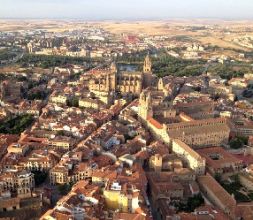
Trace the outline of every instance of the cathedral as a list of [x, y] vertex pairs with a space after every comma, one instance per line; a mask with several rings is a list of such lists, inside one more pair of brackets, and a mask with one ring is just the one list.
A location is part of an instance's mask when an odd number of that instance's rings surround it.
[[156, 77], [152, 73], [152, 63], [149, 55], [147, 55], [144, 61], [143, 71], [120, 71], [117, 67], [115, 63], [111, 64], [110, 68], [104, 69], [99, 69], [91, 70], [88, 78], [87, 77], [88, 82], [88, 86], [90, 91], [96, 93], [104, 93], [104, 92], [108, 93], [112, 92], [113, 93], [119, 93], [124, 96], [127, 95], [132, 95], [137, 97], [141, 94], [142, 90], [152, 85], [153, 79]]

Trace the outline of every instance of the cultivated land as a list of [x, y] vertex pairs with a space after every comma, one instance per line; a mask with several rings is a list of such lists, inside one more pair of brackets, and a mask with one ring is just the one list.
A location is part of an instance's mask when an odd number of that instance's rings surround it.
[[[80, 29], [90, 26], [99, 26], [114, 34], [123, 34], [121, 33], [130, 34], [156, 35], [177, 36], [183, 36], [194, 37], [194, 39], [199, 41], [204, 44], [210, 44], [225, 48], [242, 49], [248, 51], [248, 49], [230, 41], [234, 38], [242, 35], [253, 36], [253, 21], [235, 21], [213, 20], [205, 20], [197, 19], [195, 20], [180, 20], [158, 21], [117, 21], [119, 22], [112, 21], [90, 22], [77, 21], [51, 20], [0, 20], [0, 31], [8, 31], [19, 30], [17, 31], [36, 29], [41, 29], [54, 32], [63, 32], [67, 30]], [[212, 25], [217, 28], [213, 30]]]

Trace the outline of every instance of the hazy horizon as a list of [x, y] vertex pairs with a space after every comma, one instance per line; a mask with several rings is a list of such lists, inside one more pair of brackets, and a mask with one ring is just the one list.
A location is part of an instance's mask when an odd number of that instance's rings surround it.
[[241, 0], [240, 2], [236, 0], [228, 0], [224, 1], [214, 0], [180, 0], [178, 3], [173, 0], [128, 0], [124, 1], [120, 0], [7, 0], [0, 0], [0, 19], [57, 19], [90, 20], [155, 20], [178, 19], [205, 19], [252, 20], [253, 18], [253, 0]]

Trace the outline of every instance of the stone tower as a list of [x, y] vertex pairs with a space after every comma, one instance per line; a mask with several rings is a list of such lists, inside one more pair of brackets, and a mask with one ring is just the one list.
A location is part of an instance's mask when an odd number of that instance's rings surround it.
[[27, 48], [29, 53], [33, 53], [33, 44], [34, 43], [30, 42], [27, 44]]
[[111, 89], [110, 84], [110, 77], [108, 73], [107, 72], [106, 79], [105, 91], [109, 92], [110, 90], [111, 92], [110, 87]]
[[154, 157], [154, 164], [153, 164], [155, 172], [160, 172], [162, 168], [162, 156], [158, 154], [157, 153]]
[[117, 66], [115, 62], [113, 62], [110, 67], [111, 76], [110, 77], [110, 89], [113, 91], [117, 90], [116, 89], [117, 84], [116, 79], [117, 81], [116, 76], [118, 72]]
[[163, 78], [160, 78], [158, 82], [157, 89], [161, 91], [163, 91], [164, 87], [164, 85]]
[[150, 92], [148, 94], [144, 92], [142, 92], [139, 99], [139, 108], [138, 113], [141, 118], [145, 120], [146, 120], [150, 117], [153, 117], [152, 102], [152, 98]]
[[148, 54], [145, 58], [143, 68], [143, 73], [151, 73], [152, 71], [152, 63], [149, 55]]
[[147, 55], [144, 61], [143, 70], [143, 76], [144, 80], [143, 87], [146, 88], [152, 85], [153, 76], [152, 73], [152, 63], [149, 55]]
[[115, 62], [112, 62], [111, 66], [110, 67], [111, 72], [116, 73], [117, 71], [117, 66]]

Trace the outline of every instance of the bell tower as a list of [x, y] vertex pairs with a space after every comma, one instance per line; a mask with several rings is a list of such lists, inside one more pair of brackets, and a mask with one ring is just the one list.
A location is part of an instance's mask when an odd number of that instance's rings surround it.
[[119, 82], [115, 81], [117, 80], [117, 76], [118, 72], [117, 66], [115, 62], [113, 62], [112, 64], [111, 62], [110, 70], [111, 74], [110, 75], [110, 89], [114, 91], [116, 90], [117, 84]]
[[106, 87], [105, 89], [108, 93], [110, 90], [110, 77], [108, 73], [107, 72], [106, 79], [106, 84], [105, 88]]
[[111, 72], [116, 73], [117, 71], [117, 66], [115, 62], [112, 62], [110, 68]]
[[144, 61], [143, 70], [143, 77], [144, 79], [143, 88], [146, 88], [152, 85], [153, 78], [152, 71], [152, 62], [150, 58], [149, 54], [148, 54], [145, 59]]
[[152, 64], [149, 54], [145, 57], [143, 68], [143, 73], [151, 73], [152, 69]]
[[138, 109], [139, 109], [138, 111], [139, 117], [145, 120], [146, 120], [150, 117], [153, 117], [152, 102], [152, 98], [150, 92], [146, 93], [147, 92], [142, 92], [139, 99], [139, 105]]

